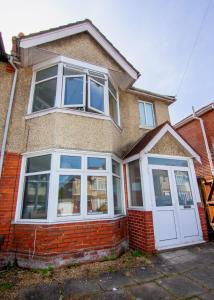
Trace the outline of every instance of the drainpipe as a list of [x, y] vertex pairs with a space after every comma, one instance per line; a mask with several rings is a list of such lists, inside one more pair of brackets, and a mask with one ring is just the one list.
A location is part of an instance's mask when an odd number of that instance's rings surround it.
[[9, 102], [6, 118], [4, 131], [2, 141], [2, 143], [0, 155], [0, 179], [1, 177], [2, 171], [4, 159], [6, 146], [7, 139], [9, 127], [11, 115], [13, 103], [15, 91], [17, 78], [18, 72], [18, 70], [13, 62], [13, 57], [11, 56], [10, 55], [9, 62], [13, 68], [14, 68], [15, 72], [13, 79], [12, 85], [10, 93]]
[[202, 132], [202, 133], [204, 140], [206, 150], [208, 157], [209, 162], [212, 175], [213, 177], [214, 175], [214, 168], [212, 158], [211, 152], [209, 148], [208, 142], [205, 129], [204, 124], [204, 123], [203, 119], [197, 116], [195, 112], [194, 107], [192, 107], [193, 113], [193, 118], [199, 120]]

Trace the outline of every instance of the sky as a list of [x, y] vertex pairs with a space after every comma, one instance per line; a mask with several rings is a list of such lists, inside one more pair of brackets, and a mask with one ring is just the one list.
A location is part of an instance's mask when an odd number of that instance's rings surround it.
[[6, 2], [5, 0], [0, 0], [0, 27], [7, 52], [11, 51], [11, 37], [21, 32], [27, 34], [89, 18], [114, 45], [140, 72], [141, 76], [134, 85], [140, 88], [163, 94], [176, 96], [177, 101], [170, 106], [170, 116], [173, 124], [192, 113], [192, 105], [196, 110], [214, 100], [214, 0], [84, 0], [33, 0], [23, 0]]

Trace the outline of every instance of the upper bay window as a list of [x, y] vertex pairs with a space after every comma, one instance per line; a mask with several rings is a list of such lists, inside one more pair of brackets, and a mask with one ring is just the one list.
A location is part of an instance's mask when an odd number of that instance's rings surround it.
[[33, 84], [31, 94], [31, 99], [29, 107], [29, 113], [36, 112], [55, 107], [63, 107], [87, 112], [91, 112], [111, 117], [114, 122], [119, 125], [119, 106], [118, 93], [116, 89], [107, 74], [87, 69], [60, 63], [59, 64], [51, 66], [47, 68], [38, 70], [34, 74]]
[[139, 105], [140, 121], [140, 126], [143, 127], [151, 128], [155, 127], [155, 121], [154, 108], [152, 103], [143, 101], [139, 101]]
[[121, 188], [121, 165], [119, 161], [114, 160], [109, 156], [99, 156], [68, 153], [60, 153], [56, 153], [30, 157], [23, 160], [25, 170], [21, 177], [20, 190], [20, 210], [18, 213], [18, 219], [31, 220], [48, 220], [59, 221], [64, 218], [69, 219], [86, 218], [107, 217], [123, 213], [122, 195]]

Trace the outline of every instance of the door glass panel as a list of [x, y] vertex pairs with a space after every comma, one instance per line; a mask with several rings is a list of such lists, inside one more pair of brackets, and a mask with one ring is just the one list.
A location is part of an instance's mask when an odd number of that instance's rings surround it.
[[189, 176], [187, 171], [180, 171], [176, 170], [175, 172], [174, 170], [175, 175], [177, 190], [179, 202], [179, 205], [193, 205], [193, 199], [190, 185]]
[[160, 207], [161, 206], [172, 206], [172, 202], [170, 186], [168, 172], [169, 171], [165, 170], [154, 169], [152, 170], [154, 186], [155, 194], [156, 206]]

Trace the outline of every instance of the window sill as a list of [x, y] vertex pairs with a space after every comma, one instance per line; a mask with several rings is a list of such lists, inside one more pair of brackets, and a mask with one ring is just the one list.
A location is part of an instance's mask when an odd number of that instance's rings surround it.
[[111, 121], [118, 130], [122, 131], [121, 127], [115, 123], [113, 119], [109, 116], [105, 115], [101, 115], [97, 113], [81, 111], [73, 110], [69, 108], [49, 108], [51, 109], [46, 109], [42, 111], [30, 113], [25, 116], [26, 121], [27, 120], [43, 116], [53, 113], [61, 113], [74, 115], [87, 117], [91, 118], [107, 120]]
[[116, 220], [122, 218], [123, 218], [127, 215], [124, 214], [123, 215], [119, 215], [111, 217], [97, 216], [97, 218], [88, 218], [82, 219], [84, 218], [72, 219], [63, 219], [54, 221], [42, 220], [21, 220], [12, 221], [11, 224], [15, 224], [16, 225], [20, 224], [39, 225], [52, 225], [57, 224], [76, 223], [92, 222], [101, 221], [105, 221]]
[[135, 206], [137, 207], [132, 206], [134, 207], [128, 207], [127, 210], [132, 210], [145, 211], [145, 208], [143, 207]]
[[140, 125], [139, 128], [142, 129], [152, 130], [153, 129], [157, 126], [156, 125], [152, 126]]

